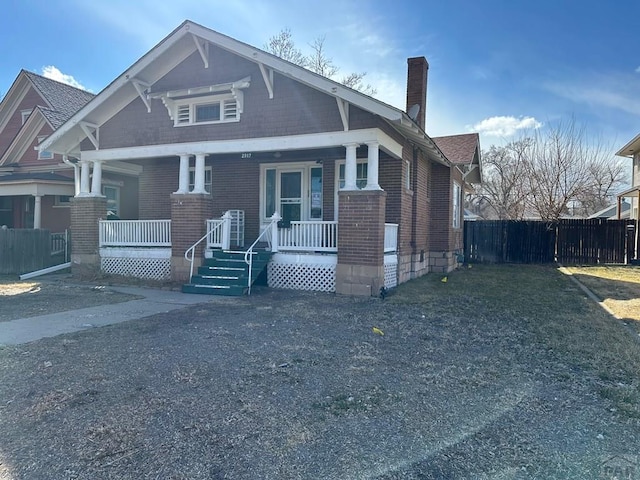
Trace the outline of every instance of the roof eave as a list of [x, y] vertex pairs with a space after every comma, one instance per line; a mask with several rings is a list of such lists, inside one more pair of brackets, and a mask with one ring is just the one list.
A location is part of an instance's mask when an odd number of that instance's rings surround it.
[[640, 134], [638, 134], [629, 142], [618, 151], [615, 155], [623, 157], [632, 158], [634, 154], [640, 150]]
[[[359, 108], [380, 116], [391, 122], [411, 122], [404, 112], [371, 97], [291, 63], [271, 54], [187, 20], [161, 41], [90, 101], [42, 143], [42, 148], [56, 153], [65, 154], [75, 147], [77, 140], [84, 134], [78, 124], [106, 102], [109, 98], [135, 78], [146, 68], [154, 62], [186, 35], [192, 34], [255, 63], [262, 64], [285, 76], [348, 102]], [[69, 142], [60, 142], [66, 136], [72, 136]], [[195, 43], [191, 48], [191, 53], [196, 51]]]

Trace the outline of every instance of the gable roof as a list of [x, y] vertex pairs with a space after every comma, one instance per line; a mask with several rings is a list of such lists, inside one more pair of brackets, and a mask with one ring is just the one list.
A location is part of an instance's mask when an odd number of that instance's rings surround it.
[[55, 111], [65, 120], [69, 118], [94, 97], [95, 95], [89, 92], [42, 76], [22, 69], [22, 73], [28, 77], [34, 87], [47, 102], [51, 111]]
[[463, 173], [468, 174], [467, 181], [471, 183], [481, 183], [481, 156], [479, 140], [479, 134], [477, 133], [455, 135], [438, 137], [434, 137], [433, 140], [438, 147], [453, 165], [462, 166], [467, 166], [467, 170]]
[[8, 162], [8, 157], [12, 157], [14, 162], [15, 158], [24, 154], [26, 148], [32, 144], [35, 137], [46, 121], [54, 131], [59, 127], [95, 95], [91, 93], [39, 75], [25, 70], [21, 70], [9, 91], [0, 104], [0, 131], [13, 115], [30, 88], [34, 89], [42, 100], [42, 104], [34, 105], [30, 116], [3, 151], [0, 151], [0, 165]]
[[259, 65], [267, 90], [272, 88], [269, 84], [270, 71], [274, 71], [334, 97], [340, 101], [348, 103], [379, 116], [411, 141], [424, 149], [432, 159], [448, 165], [446, 158], [431, 139], [405, 112], [283, 59], [188, 20], [186, 20], [165, 38], [118, 77], [47, 139], [43, 143], [42, 148], [64, 154], [77, 152], [79, 144], [86, 136], [81, 123], [100, 126], [138, 96], [145, 101], [150, 87], [172, 69], [193, 53], [200, 52], [204, 63], [208, 62], [205, 52], [208, 43], [212, 44]]

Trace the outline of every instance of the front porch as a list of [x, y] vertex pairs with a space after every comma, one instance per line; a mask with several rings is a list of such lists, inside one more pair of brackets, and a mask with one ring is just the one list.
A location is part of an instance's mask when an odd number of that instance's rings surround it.
[[[338, 262], [338, 221], [293, 221], [283, 224], [278, 214], [274, 215], [271, 221], [265, 228], [257, 244], [244, 248], [244, 239], [240, 233], [244, 230], [244, 211], [229, 211], [219, 219], [207, 220], [206, 235], [202, 238], [203, 255], [191, 257], [185, 251], [185, 260], [190, 262], [190, 277], [205, 258], [211, 258], [216, 250], [248, 251], [259, 245], [272, 254], [267, 267], [267, 282], [270, 287], [277, 288], [331, 292], [336, 292], [336, 270]], [[100, 220], [99, 225], [99, 246], [100, 268], [103, 273], [156, 280], [167, 280], [171, 278], [171, 261], [172, 253], [171, 220]], [[398, 224], [386, 223], [384, 229], [384, 286], [389, 289], [397, 285]]]

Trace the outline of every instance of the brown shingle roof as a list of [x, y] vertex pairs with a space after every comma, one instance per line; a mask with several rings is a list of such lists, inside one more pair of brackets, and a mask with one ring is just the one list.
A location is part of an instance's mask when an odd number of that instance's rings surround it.
[[464, 165], [473, 163], [476, 154], [479, 149], [479, 135], [476, 133], [464, 134], [439, 137], [433, 137], [432, 139], [451, 163], [458, 165]]

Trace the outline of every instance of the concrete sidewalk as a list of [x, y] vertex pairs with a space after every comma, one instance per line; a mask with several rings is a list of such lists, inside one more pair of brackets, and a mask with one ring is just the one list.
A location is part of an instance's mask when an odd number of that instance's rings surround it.
[[121, 303], [103, 305], [19, 319], [0, 323], [0, 345], [13, 345], [31, 342], [39, 339], [96, 327], [142, 318], [153, 315], [181, 309], [191, 305], [209, 303], [218, 300], [229, 301], [223, 297], [218, 299], [205, 295], [186, 294], [179, 292], [137, 287], [110, 287], [115, 291], [145, 297]]

